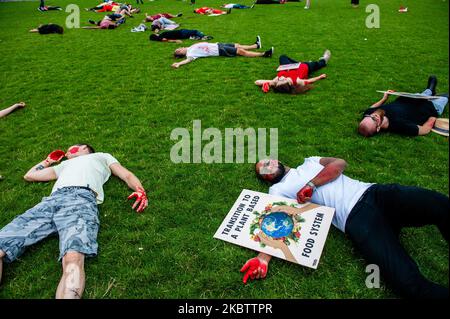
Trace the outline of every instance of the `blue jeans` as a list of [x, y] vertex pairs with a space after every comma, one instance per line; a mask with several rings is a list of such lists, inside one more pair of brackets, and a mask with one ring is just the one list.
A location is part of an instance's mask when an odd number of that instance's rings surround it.
[[176, 24], [175, 22], [164, 17], [162, 17], [157, 20], [161, 23], [162, 27], [164, 27], [168, 25], [171, 25]]
[[188, 39], [192, 37], [199, 38], [203, 38], [204, 36], [205, 35], [201, 32], [197, 30], [193, 30], [183, 29], [179, 31], [183, 39]]
[[[448, 98], [446, 97], [441, 97], [437, 99], [430, 100], [433, 104], [438, 114], [440, 115], [444, 112], [445, 106], [446, 106], [448, 102]], [[430, 89], [426, 89], [425, 91], [420, 94], [426, 96], [430, 96], [432, 95], [432, 91]]]

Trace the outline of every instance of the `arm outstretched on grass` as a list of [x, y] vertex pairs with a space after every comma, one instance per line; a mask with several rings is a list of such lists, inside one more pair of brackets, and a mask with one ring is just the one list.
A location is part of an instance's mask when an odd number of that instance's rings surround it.
[[186, 59], [180, 62], [173, 63], [172, 66], [174, 68], [178, 68], [183, 65], [187, 64], [193, 61], [193, 59], [189, 58]]

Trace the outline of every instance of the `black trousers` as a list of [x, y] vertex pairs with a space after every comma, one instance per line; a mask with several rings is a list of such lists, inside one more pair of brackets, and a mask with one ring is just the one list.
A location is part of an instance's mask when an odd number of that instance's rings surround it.
[[[325, 59], [320, 59], [319, 61], [315, 62], [300, 62], [308, 65], [308, 74], [310, 74], [326, 66], [326, 62]], [[298, 61], [292, 59], [285, 55], [281, 55], [279, 58], [279, 64], [282, 65], [290, 64], [294, 63], [298, 63]]]
[[387, 185], [374, 185], [369, 188], [352, 210], [346, 222], [346, 233], [369, 264], [377, 264], [380, 270], [380, 274], [393, 289], [403, 297], [412, 298], [449, 298], [449, 289], [428, 280], [422, 275], [417, 265], [404, 249], [399, 240], [400, 230], [404, 227], [418, 227], [428, 225], [436, 225], [447, 242], [449, 238], [449, 198], [442, 194], [432, 191], [415, 187], [410, 187], [393, 184]]

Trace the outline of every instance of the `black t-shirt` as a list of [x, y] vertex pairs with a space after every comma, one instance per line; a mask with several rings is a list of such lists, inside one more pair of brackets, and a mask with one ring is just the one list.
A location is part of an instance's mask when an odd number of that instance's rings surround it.
[[166, 31], [159, 34], [157, 36], [158, 39], [155, 38], [155, 41], [162, 41], [162, 39], [171, 39], [169, 40], [183, 39], [183, 37], [182, 30], [174, 30], [170, 31]]
[[61, 33], [62, 29], [64, 29], [60, 26], [55, 24], [46, 24], [39, 27], [38, 28], [38, 32], [41, 34], [60, 33]]
[[389, 122], [387, 130], [396, 133], [412, 136], [417, 136], [419, 132], [418, 125], [422, 125], [427, 121], [429, 117], [438, 117], [438, 114], [432, 103], [428, 100], [403, 97], [399, 97], [394, 102], [386, 104], [376, 108], [371, 108], [365, 111], [363, 115], [369, 115], [378, 109], [384, 110]]

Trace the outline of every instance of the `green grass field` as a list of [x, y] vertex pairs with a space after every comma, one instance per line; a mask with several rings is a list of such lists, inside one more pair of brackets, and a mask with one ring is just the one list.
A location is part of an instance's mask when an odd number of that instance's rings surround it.
[[[171, 131], [178, 126], [192, 131], [192, 120], [201, 119], [203, 128], [279, 128], [279, 159], [291, 166], [300, 165], [305, 157], [318, 155], [344, 158], [348, 161], [347, 176], [365, 181], [420, 186], [448, 194], [448, 139], [433, 133], [423, 137], [411, 138], [385, 134], [369, 139], [362, 138], [355, 131], [363, 110], [383, 96], [375, 90], [422, 91], [430, 74], [438, 75], [438, 92], [448, 92], [448, 0], [372, 0], [381, 8], [381, 29], [368, 29], [365, 25], [367, 0], [357, 9], [352, 9], [348, 0], [313, 0], [311, 10], [303, 10], [304, 2], [281, 5], [257, 5], [253, 10], [233, 10], [231, 15], [212, 17], [194, 15], [188, 2], [177, 0], [158, 0], [141, 4], [142, 12], [116, 30], [66, 29], [64, 36], [31, 34], [27, 31], [43, 23], [64, 24], [67, 14], [63, 11], [40, 13], [35, 2], [0, 3], [0, 109], [24, 100], [28, 107], [0, 120], [0, 172], [5, 178], [0, 184], [0, 228], [50, 193], [52, 183], [26, 183], [22, 177], [31, 166], [44, 159], [50, 151], [83, 141], [91, 144], [99, 151], [111, 153], [140, 178], [149, 192], [150, 205], [143, 215], [134, 213], [126, 199], [131, 191], [119, 180], [113, 177], [105, 186], [106, 201], [100, 208], [99, 256], [86, 261], [86, 298], [397, 298], [383, 282], [382, 289], [366, 289], [365, 262], [342, 233], [332, 227], [318, 269], [314, 271], [280, 260], [272, 260], [266, 280], [243, 285], [239, 269], [255, 252], [214, 239], [213, 235], [243, 188], [266, 192], [268, 188], [255, 178], [253, 164], [174, 164], [170, 159]], [[275, 55], [272, 59], [226, 58], [201, 59], [177, 70], [172, 69], [174, 44], [149, 42], [149, 33], [131, 33], [130, 29], [141, 22], [145, 13], [184, 12], [177, 20], [183, 28], [198, 29], [213, 36], [216, 42], [254, 43], [256, 35], [261, 35], [265, 49], [275, 46]], [[61, 273], [58, 257], [58, 240], [55, 236], [33, 246], [15, 263], [5, 265], [0, 298], [53, 298]], [[333, 56], [324, 72], [329, 76], [304, 96], [291, 96], [272, 93], [264, 94], [254, 84], [254, 79], [274, 77], [280, 53], [302, 60], [318, 59], [328, 47]], [[403, 230], [401, 240], [429, 279], [448, 286], [448, 245], [435, 227]], [[100, 19], [103, 14], [83, 11], [99, 1], [84, 0], [80, 2], [82, 26], [91, 18]], [[226, 1], [198, 0], [197, 6], [218, 6]], [[64, 6], [75, 1], [54, 0], [47, 4]], [[408, 14], [397, 13], [400, 4], [409, 7]]]

